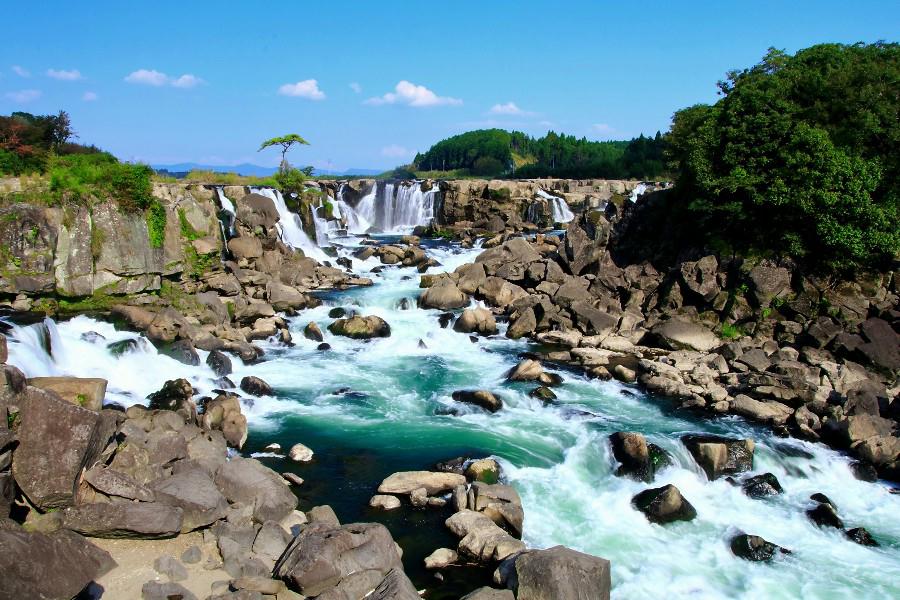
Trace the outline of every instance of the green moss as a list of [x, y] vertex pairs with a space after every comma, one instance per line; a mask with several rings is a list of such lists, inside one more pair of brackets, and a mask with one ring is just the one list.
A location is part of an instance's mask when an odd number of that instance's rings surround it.
[[20, 419], [20, 413], [17, 411], [13, 412], [9, 412], [7, 415], [7, 425], [9, 429], [13, 429], [17, 427]]
[[76, 396], [76, 400], [79, 405], [83, 407], [88, 403], [88, 399], [86, 395], [84, 394], [79, 394]]
[[184, 251], [185, 259], [185, 273], [194, 279], [199, 279], [204, 274], [213, 269], [219, 259], [218, 255], [214, 252], [207, 254], [200, 255], [192, 245], [185, 245]]
[[123, 303], [124, 297], [110, 295], [99, 289], [94, 295], [74, 300], [60, 299], [58, 303], [58, 308], [60, 312], [71, 312], [75, 313], [86, 312], [107, 311], [115, 305]]
[[200, 232], [196, 231], [187, 219], [184, 209], [179, 208], [178, 211], [181, 235], [184, 240], [193, 241], [204, 236]]
[[145, 213], [145, 217], [147, 224], [150, 243], [151, 247], [156, 248], [160, 248], [164, 245], [166, 224], [167, 218], [165, 209], [159, 201], [154, 200], [149, 206]]
[[92, 223], [91, 232], [91, 253], [95, 264], [97, 260], [99, 260], [105, 240], [105, 235], [103, 231]]
[[733, 324], [725, 322], [721, 325], [719, 334], [721, 338], [728, 340], [732, 340], [743, 336], [744, 334], [743, 330], [739, 327]]

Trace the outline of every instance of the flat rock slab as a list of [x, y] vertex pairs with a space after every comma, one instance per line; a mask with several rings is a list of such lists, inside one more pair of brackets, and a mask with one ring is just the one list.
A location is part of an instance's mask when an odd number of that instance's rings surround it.
[[36, 377], [27, 379], [28, 385], [55, 393], [68, 402], [91, 410], [98, 411], [102, 409], [107, 386], [107, 379], [97, 378], [55, 377]]
[[409, 494], [418, 489], [424, 488], [429, 496], [453, 490], [457, 486], [466, 484], [466, 477], [458, 474], [426, 471], [411, 471], [407, 472], [398, 472], [391, 475], [382, 482], [378, 489], [379, 494]]
[[156, 502], [143, 502], [127, 503], [114, 503], [86, 504], [67, 508], [62, 515], [63, 527], [76, 531], [90, 537], [109, 538], [160, 538], [173, 537], [181, 532], [183, 520], [183, 510], [179, 508]]

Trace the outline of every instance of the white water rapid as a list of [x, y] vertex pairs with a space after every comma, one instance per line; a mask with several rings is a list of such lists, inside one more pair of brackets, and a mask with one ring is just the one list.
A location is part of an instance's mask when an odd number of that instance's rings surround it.
[[541, 189], [537, 189], [537, 195], [547, 200], [551, 207], [552, 211], [552, 218], [554, 223], [567, 223], [573, 220], [575, 216], [564, 199], [549, 193]]

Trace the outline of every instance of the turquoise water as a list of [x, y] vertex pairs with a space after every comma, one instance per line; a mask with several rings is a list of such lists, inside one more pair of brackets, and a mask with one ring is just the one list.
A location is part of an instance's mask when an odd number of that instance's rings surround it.
[[[235, 362], [235, 380], [252, 373], [274, 386], [277, 397], [255, 399], [246, 407], [252, 430], [244, 454], [261, 452], [268, 443], [304, 443], [315, 451], [313, 463], [300, 465], [281, 458], [261, 456], [272, 469], [294, 471], [307, 481], [297, 491], [303, 509], [328, 502], [343, 521], [384, 521], [404, 549], [404, 562], [417, 587], [430, 589], [429, 598], [456, 598], [490, 578], [490, 571], [449, 570], [442, 584], [421, 568], [421, 559], [433, 550], [457, 542], [442, 525], [449, 513], [438, 509], [374, 512], [366, 504], [384, 477], [398, 470], [426, 469], [438, 461], [460, 456], [495, 456], [522, 497], [526, 515], [524, 537], [532, 548], [562, 544], [612, 560], [613, 598], [645, 598], [662, 594], [674, 598], [900, 598], [900, 496], [891, 494], [887, 485], [854, 480], [845, 457], [820, 445], [780, 439], [737, 418], [702, 419], [673, 409], [668, 401], [618, 383], [590, 381], [569, 370], [549, 367], [566, 380], [556, 391], [559, 404], [547, 406], [527, 395], [533, 385], [505, 383], [505, 374], [530, 347], [526, 342], [497, 337], [477, 340], [438, 326], [439, 310], [398, 309], [399, 300], [418, 296], [418, 272], [409, 268], [390, 268], [375, 276], [376, 286], [322, 295], [324, 304], [290, 319], [295, 347], [267, 346], [267, 360], [250, 366]], [[135, 402], [174, 376], [188, 376], [200, 391], [212, 389], [212, 374], [204, 367], [191, 369], [147, 349], [142, 354], [111, 358], [102, 348], [79, 339], [81, 332], [95, 329], [110, 337], [134, 335], [113, 330], [111, 326], [82, 317], [54, 327], [54, 356], [41, 356], [32, 327], [13, 331], [9, 360], [33, 376], [52, 372], [109, 377], [112, 399]], [[666, 526], [652, 525], [629, 505], [632, 496], [648, 486], [617, 477], [606, 436], [620, 430], [639, 431], [674, 456], [674, 464], [658, 475], [654, 486], [674, 483], [697, 509], [697, 520]], [[755, 472], [774, 472], [786, 493], [768, 500], [753, 500], [723, 480], [708, 483], [679, 441], [681, 434], [700, 432], [752, 437], [757, 441]], [[328, 311], [336, 305], [383, 317], [392, 326], [392, 337], [365, 342], [330, 336]], [[847, 527], [866, 526], [881, 544], [880, 548], [859, 547], [835, 531], [820, 530], [805, 517], [809, 494], [823, 492], [834, 501]], [[732, 556], [727, 541], [739, 531], [760, 535], [795, 552], [770, 564], [752, 564]], [[505, 408], [494, 415], [456, 403], [449, 396], [459, 388], [487, 388], [503, 398]], [[477, 256], [477, 251], [438, 246], [429, 250], [449, 270]], [[323, 352], [301, 334], [308, 321], [318, 322], [333, 350]], [[370, 262], [354, 265], [364, 271], [378, 263]]]

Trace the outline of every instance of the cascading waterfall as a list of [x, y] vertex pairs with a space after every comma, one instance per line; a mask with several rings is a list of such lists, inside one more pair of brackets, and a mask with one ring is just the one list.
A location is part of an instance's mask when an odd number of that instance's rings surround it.
[[356, 202], [355, 206], [344, 200], [345, 185], [338, 190], [337, 205], [349, 232], [353, 234], [362, 234], [373, 231], [388, 233], [405, 233], [420, 225], [430, 225], [434, 221], [440, 196], [440, 188], [436, 183], [428, 191], [422, 191], [420, 181], [407, 184], [386, 183], [382, 186], [376, 185], [363, 197]]
[[299, 216], [288, 210], [282, 195], [277, 189], [269, 188], [252, 188], [252, 191], [272, 199], [280, 218], [277, 225], [283, 242], [292, 248], [302, 250], [305, 255], [321, 261], [330, 260], [316, 243], [311, 240], [304, 230]]
[[224, 239], [228, 239], [234, 236], [234, 222], [236, 217], [236, 213], [234, 205], [230, 199], [225, 194], [223, 187], [216, 187], [216, 196], [218, 200], [220, 208], [219, 220], [221, 225]]
[[637, 202], [640, 196], [644, 194], [648, 190], [648, 186], [643, 182], [637, 184], [631, 192], [629, 196], [629, 201], [633, 202]]
[[537, 195], [547, 200], [551, 207], [552, 211], [553, 223], [566, 223], [572, 221], [575, 217], [564, 199], [550, 194], [542, 189], [537, 189]]

